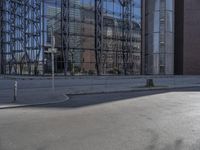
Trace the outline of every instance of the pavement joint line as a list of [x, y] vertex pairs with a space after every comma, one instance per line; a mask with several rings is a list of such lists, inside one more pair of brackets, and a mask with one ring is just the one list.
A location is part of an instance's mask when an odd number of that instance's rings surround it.
[[56, 104], [63, 103], [69, 100], [71, 98], [66, 94], [62, 94], [65, 98], [65, 100], [61, 100], [53, 102], [45, 102], [41, 103], [29, 104], [15, 104], [17, 105], [12, 104], [14, 105], [6, 104], [4, 106], [0, 106], [0, 111], [1, 109], [5, 109], [20, 108], [25, 107], [38, 106], [52, 104]]

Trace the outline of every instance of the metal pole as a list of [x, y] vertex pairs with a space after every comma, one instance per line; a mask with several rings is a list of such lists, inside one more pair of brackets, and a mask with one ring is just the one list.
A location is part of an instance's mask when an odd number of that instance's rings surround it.
[[15, 81], [14, 84], [14, 98], [13, 96], [14, 100], [13, 98], [13, 103], [15, 103], [17, 98], [17, 81]]
[[54, 92], [55, 88], [55, 80], [54, 77], [55, 79], [54, 70], [54, 55], [53, 50], [51, 54], [52, 58], [52, 89]]
[[55, 38], [53, 34], [54, 34], [54, 28], [52, 24], [52, 33], [51, 34], [52, 38], [52, 42], [51, 40], [52, 44], [51, 52], [52, 64], [52, 90], [55, 91], [55, 80], [54, 67], [54, 54], [55, 42]]

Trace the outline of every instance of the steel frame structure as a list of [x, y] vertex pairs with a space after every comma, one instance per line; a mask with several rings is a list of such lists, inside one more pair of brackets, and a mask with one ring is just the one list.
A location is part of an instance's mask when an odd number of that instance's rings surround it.
[[[121, 3], [122, 9], [122, 42], [123, 68], [125, 76], [127, 73], [127, 69], [128, 65], [130, 62], [129, 56], [131, 52], [131, 49], [133, 49], [132, 44], [132, 37], [131, 32], [130, 32], [133, 27], [132, 24], [133, 18], [132, 20], [133, 15], [132, 17], [133, 10], [134, 0], [119, 0], [120, 5]], [[103, 31], [103, 4], [104, 0], [95, 0], [95, 50], [96, 64], [97, 74], [99, 75], [101, 71], [100, 69], [102, 69], [102, 58], [103, 54], [105, 58], [105, 56], [103, 52], [102, 54], [103, 46], [103, 40], [104, 38], [102, 33]]]
[[102, 50], [103, 36], [102, 31], [103, 33], [103, 0], [95, 0], [95, 51], [96, 65], [97, 75], [100, 75], [101, 69], [100, 71], [101, 67], [101, 60]]
[[68, 61], [67, 57], [68, 59], [69, 43], [69, 0], [62, 0], [61, 11], [61, 24], [62, 34], [61, 32], [62, 36], [62, 49], [64, 64], [64, 73], [65, 77], [67, 75], [68, 65]]
[[127, 68], [129, 63], [129, 55], [132, 47], [131, 46], [132, 42], [132, 38], [130, 30], [132, 29], [132, 10], [133, 0], [120, 0], [120, 2], [122, 6], [123, 11], [122, 12], [123, 19], [122, 36], [123, 40], [122, 45], [123, 59], [123, 63], [124, 73], [126, 76], [127, 72]]
[[[134, 42], [141, 42], [133, 37], [134, 19], [133, 13], [134, 9], [134, 0], [95, 0], [92, 2], [93, 8], [82, 6], [79, 3], [75, 4], [70, 4], [76, 1], [67, 0], [61, 0], [60, 8], [61, 10], [59, 14], [60, 19], [56, 21], [60, 21], [60, 33], [61, 39], [59, 48], [61, 53], [63, 64], [63, 71], [64, 75], [68, 75], [70, 70], [71, 64], [76, 59], [82, 59], [83, 51], [87, 51], [91, 58], [94, 52], [94, 61], [91, 59], [90, 62], [95, 64], [95, 72], [97, 75], [106, 74], [109, 70], [113, 68], [126, 75], [132, 73], [134, 63], [133, 54], [136, 51], [134, 47]], [[43, 0], [1, 0], [0, 3], [1, 7], [1, 37], [0, 41], [1, 47], [1, 55], [0, 59], [1, 63], [1, 73], [6, 74], [21, 74], [38, 75], [40, 68], [44, 75], [45, 73], [44, 68], [45, 64], [44, 51], [49, 47], [45, 45], [46, 35], [45, 27], [47, 23], [44, 22], [44, 14], [45, 8], [43, 8], [45, 1]], [[71, 30], [73, 24], [80, 25], [80, 30], [84, 27], [94, 29], [94, 35], [88, 33], [79, 31], [73, 33]], [[77, 16], [71, 17], [72, 13], [71, 9], [77, 9], [73, 13], [79, 12], [77, 15], [84, 15], [85, 11], [90, 11], [94, 16], [94, 23], [92, 20]], [[89, 41], [94, 40], [94, 47], [85, 48], [83, 43], [88, 44], [81, 38], [85, 38]], [[115, 12], [115, 5], [119, 5], [121, 7], [119, 12]], [[112, 6], [113, 10], [108, 10], [104, 6], [108, 4]], [[112, 31], [111, 35], [106, 35], [110, 27]], [[71, 42], [74, 38], [78, 38], [72, 46]], [[52, 2], [55, 0], [50, 0], [51, 2], [50, 7], [52, 7]], [[79, 55], [77, 51], [81, 51]]]
[[[3, 59], [2, 55], [3, 57], [3, 51], [2, 53], [3, 49], [3, 33], [2, 35], [3, 31], [3, 27], [2, 29], [3, 23], [3, 9], [1, 9], [0, 12], [0, 72], [2, 75], [3, 71], [3, 62], [2, 57]], [[0, 8], [3, 8], [3, 1], [0, 1]]]
[[40, 42], [41, 34], [41, 4], [40, 0], [3, 0], [2, 3], [1, 11], [3, 15], [2, 26], [3, 29], [2, 34], [3, 39], [1, 44], [4, 47], [1, 49], [3, 57], [2, 62], [3, 66], [2, 73], [9, 74], [32, 74], [37, 75], [38, 73], [39, 58], [41, 55], [41, 40]]

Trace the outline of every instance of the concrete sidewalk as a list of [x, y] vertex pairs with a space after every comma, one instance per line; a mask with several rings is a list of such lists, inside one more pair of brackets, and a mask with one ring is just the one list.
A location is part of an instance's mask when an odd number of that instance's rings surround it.
[[[104, 77], [82, 77], [81, 78], [77, 77], [64, 79], [62, 78], [56, 78], [55, 83], [56, 90], [55, 93], [52, 93], [51, 84], [51, 80], [46, 78], [44, 80], [35, 78], [36, 79], [24, 78], [23, 80], [15, 78], [15, 80], [18, 80], [18, 95], [16, 103], [12, 103], [13, 99], [13, 93], [14, 79], [0, 79], [0, 108], [5, 108], [23, 106], [28, 106], [44, 104], [64, 102], [68, 98], [65, 94], [69, 95], [80, 94], [106, 93], [111, 92], [135, 91], [154, 90], [161, 90], [179, 88], [191, 87], [195, 87], [200, 86], [200, 76], [165, 76], [167, 77], [161, 76], [162, 77], [154, 76], [156, 77], [148, 76], [142, 77], [120, 76], [110, 77], [112, 76]], [[154, 79], [155, 87], [151, 88], [145, 88], [146, 80], [150, 77]]]
[[32, 106], [48, 104], [52, 104], [64, 102], [70, 98], [62, 91], [56, 91], [54, 92], [50, 89], [44, 89], [40, 88], [42, 89], [19, 89], [18, 92], [17, 98], [15, 102], [13, 101], [14, 99], [14, 94], [13, 90], [0, 90], [0, 109], [10, 108], [23, 107], [28, 106]]

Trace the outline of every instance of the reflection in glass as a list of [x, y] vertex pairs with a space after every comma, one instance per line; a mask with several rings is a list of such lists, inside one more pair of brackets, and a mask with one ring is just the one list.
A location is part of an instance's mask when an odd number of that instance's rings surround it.
[[146, 23], [147, 21], [145, 34], [146, 46], [145, 44], [146, 50], [146, 56], [145, 60], [146, 64], [146, 74], [173, 74], [174, 66], [173, 60], [174, 54], [174, 5], [174, 1], [172, 0], [147, 0], [146, 3], [147, 8], [146, 13]]
[[[2, 46], [4, 50], [3, 53], [4, 74], [27, 74], [32, 75], [47, 74], [51, 74], [51, 54], [48, 52], [51, 47], [51, 32], [53, 27], [53, 33], [55, 37], [55, 48], [57, 49], [57, 53], [55, 56], [55, 69], [56, 73], [64, 73], [64, 67], [67, 63], [67, 69], [68, 75], [91, 75], [97, 73], [96, 68], [95, 43], [95, 0], [69, 0], [69, 18], [64, 18], [69, 20], [69, 47], [66, 55], [63, 51], [62, 22], [62, 7], [63, 5], [61, 0], [29, 0], [31, 4], [27, 5], [28, 9], [24, 10], [24, 5], [23, 1], [18, 1], [2, 0], [5, 2], [3, 12], [4, 20], [3, 33], [4, 41]], [[119, 1], [103, 0], [102, 21], [103, 26], [102, 35], [103, 38], [101, 56], [101, 74], [123, 74], [125, 65], [127, 68], [127, 74], [140, 74], [141, 64], [141, 0], [136, 0], [129, 4], [130, 6], [129, 20], [122, 15], [123, 8]], [[124, 31], [124, 25], [128, 24], [129, 28], [128, 35], [123, 35]], [[17, 11], [11, 10], [13, 9], [12, 5], [17, 5]], [[15, 29], [10, 25], [10, 21], [15, 25]], [[26, 24], [24, 24], [24, 20], [27, 20]], [[23, 15], [26, 10], [27, 12]]]

